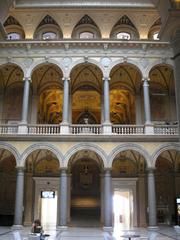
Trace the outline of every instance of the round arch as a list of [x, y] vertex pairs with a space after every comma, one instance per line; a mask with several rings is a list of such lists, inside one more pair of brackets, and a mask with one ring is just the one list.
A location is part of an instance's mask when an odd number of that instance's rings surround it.
[[180, 144], [178, 143], [166, 143], [168, 144], [164, 144], [158, 147], [154, 152], [151, 157], [152, 161], [153, 168], [154, 166], [155, 168], [156, 161], [159, 156], [165, 151], [170, 150], [175, 150], [180, 152]]
[[61, 168], [62, 166], [63, 168], [63, 155], [60, 150], [55, 147], [54, 145], [47, 143], [38, 143], [34, 144], [30, 146], [25, 150], [21, 156], [21, 166], [23, 167], [25, 166], [25, 162], [28, 156], [33, 152], [37, 150], [48, 150], [52, 152], [57, 158], [59, 162]]
[[172, 60], [171, 59], [167, 59], [167, 60], [163, 62], [163, 61], [159, 59], [160, 60], [157, 60], [149, 64], [145, 72], [144, 78], [145, 77], [149, 77], [149, 75], [152, 69], [156, 67], [156, 66], [165, 65], [171, 68], [175, 67], [174, 66], [174, 64]]
[[0, 148], [3, 149], [8, 150], [15, 158], [17, 168], [18, 167], [20, 166], [20, 153], [19, 152], [15, 147], [8, 143], [0, 142]]
[[107, 156], [104, 150], [98, 146], [94, 144], [90, 143], [80, 143], [78, 144], [77, 144], [67, 151], [67, 152], [64, 157], [64, 167], [67, 167], [70, 159], [75, 153], [81, 150], [89, 150], [94, 152], [100, 156], [102, 160], [104, 168], [105, 166], [106, 168], [107, 162]]
[[88, 60], [84, 59], [80, 59], [80, 60], [73, 62], [71, 66], [71, 70], [70, 68], [68, 72], [66, 72], [67, 77], [68, 76], [70, 76], [75, 68], [79, 65], [81, 64], [85, 64], [84, 63], [96, 65], [101, 71], [103, 76], [104, 76], [104, 71], [105, 73], [103, 66], [100, 64], [102, 63], [100, 63], [95, 60], [91, 59], [86, 59]]
[[132, 150], [137, 152], [143, 156], [146, 162], [148, 167], [150, 168], [151, 167], [150, 156], [149, 154], [144, 148], [137, 144], [132, 143], [130, 144], [123, 144], [116, 147], [115, 147], [109, 155], [108, 158], [109, 159], [108, 163], [108, 167], [111, 168], [114, 160], [117, 154], [119, 154], [121, 152], [129, 150]]
[[52, 64], [53, 64], [57, 66], [60, 70], [61, 71], [63, 76], [65, 75], [65, 70], [63, 66], [64, 65], [62, 65], [57, 61], [53, 59], [46, 59], [48, 60], [43, 59], [41, 60], [39, 60], [33, 63], [28, 69], [26, 73], [27, 76], [31, 77], [34, 71], [40, 66], [44, 64], [49, 64], [47, 63]]
[[116, 61], [115, 61], [110, 64], [109, 69], [106, 73], [109, 77], [114, 67], [116, 67], [118, 65], [122, 65], [127, 64], [125, 65], [130, 65], [134, 66], [137, 70], [137, 72], [138, 70], [143, 77], [144, 75], [144, 70], [142, 66], [139, 62], [134, 61], [130, 59], [126, 59], [128, 60], [126, 62], [124, 59], [120, 59]]
[[7, 65], [10, 64], [16, 65], [18, 67], [22, 70], [24, 78], [26, 75], [26, 69], [24, 64], [19, 62], [14, 61], [11, 59], [10, 61], [2, 63], [1, 65], [0, 63], [0, 68], [2, 68]]

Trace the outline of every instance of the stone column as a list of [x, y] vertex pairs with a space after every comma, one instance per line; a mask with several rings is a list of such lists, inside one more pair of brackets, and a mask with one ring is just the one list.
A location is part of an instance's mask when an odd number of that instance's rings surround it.
[[104, 205], [104, 229], [107, 230], [109, 229], [110, 231], [112, 228], [112, 182], [110, 169], [105, 169], [104, 174]]
[[174, 51], [174, 63], [175, 67], [174, 70], [175, 81], [176, 99], [176, 103], [177, 119], [179, 127], [179, 133], [178, 131], [179, 137], [179, 142], [180, 140], [180, 93], [179, 95], [180, 89], [180, 57], [180, 30], [177, 30], [176, 33], [176, 35], [171, 43]]
[[105, 77], [103, 78], [104, 86], [104, 116], [103, 129], [103, 133], [106, 134], [111, 134], [112, 132], [112, 127], [110, 121], [110, 99], [109, 97], [110, 93], [109, 88], [109, 84], [110, 78], [109, 77]]
[[22, 224], [23, 210], [24, 207], [23, 206], [24, 187], [24, 168], [20, 167], [17, 168], [17, 173], [16, 188], [16, 192], [15, 205], [15, 209], [14, 224], [13, 228], [22, 228]]
[[145, 126], [146, 124], [145, 133], [148, 134], [152, 134], [154, 133], [154, 129], [151, 121], [151, 114], [150, 103], [149, 86], [149, 82], [148, 84], [149, 79], [148, 78], [144, 78], [142, 79], [143, 83], [143, 87], [144, 101], [144, 105], [145, 121]]
[[64, 229], [65, 227], [65, 229], [67, 228], [68, 212], [67, 210], [68, 206], [68, 182], [67, 169], [61, 169], [60, 182], [60, 190], [59, 195], [60, 193], [60, 198], [59, 213], [59, 228]]
[[148, 205], [149, 227], [151, 229], [157, 228], [157, 216], [156, 203], [156, 199], [155, 182], [155, 178], [154, 173], [155, 169], [151, 168], [149, 168], [148, 171], [148, 201]]
[[22, 134], [26, 134], [27, 132], [27, 126], [26, 126], [28, 121], [29, 99], [30, 83], [31, 78], [26, 77], [22, 80], [24, 80], [24, 86], [23, 95], [22, 112], [21, 121], [19, 125], [18, 132]]
[[70, 105], [69, 98], [69, 84], [70, 78], [65, 77], [65, 78], [62, 79], [64, 82], [63, 99], [63, 110], [62, 115], [61, 132], [63, 134], [68, 134], [69, 132], [69, 103]]
[[27, 124], [28, 117], [28, 113], [29, 99], [30, 83], [30, 81], [31, 79], [27, 77], [25, 78], [24, 79], [24, 84], [23, 99], [22, 110], [22, 114], [21, 123], [26, 124]]

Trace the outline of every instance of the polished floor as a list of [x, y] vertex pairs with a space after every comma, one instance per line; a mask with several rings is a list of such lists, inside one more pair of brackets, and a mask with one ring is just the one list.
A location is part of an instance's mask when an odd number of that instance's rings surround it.
[[[118, 228], [113, 230], [113, 232], [108, 232], [104, 231], [100, 228], [93, 228], [80, 227], [82, 228], [75, 227], [71, 227], [66, 230], [62, 231], [61, 229], [61, 231], [54, 229], [50, 229], [45, 231], [45, 233], [51, 235], [48, 237], [46, 237], [46, 240], [125, 240], [131, 239], [126, 236], [129, 235], [135, 235], [138, 237], [130, 238], [133, 240], [169, 240], [173, 239], [180, 240], [180, 232], [176, 231], [174, 227], [164, 227], [160, 226], [157, 230], [153, 230], [149, 231], [146, 229], [139, 228], [128, 230], [119, 230]], [[30, 228], [26, 227], [21, 230], [22, 231], [13, 230], [9, 227], [0, 227], [0, 240], [39, 240], [39, 237], [31, 235], [30, 232]]]

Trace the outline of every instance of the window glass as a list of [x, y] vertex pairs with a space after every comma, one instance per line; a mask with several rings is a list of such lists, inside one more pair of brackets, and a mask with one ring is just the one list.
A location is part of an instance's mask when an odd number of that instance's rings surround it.
[[10, 40], [17, 40], [21, 39], [21, 37], [19, 33], [8, 33], [7, 35], [7, 39]]
[[45, 32], [45, 34], [44, 32], [42, 36], [44, 40], [51, 39], [56, 39], [56, 35], [57, 37], [56, 33], [52, 32]]
[[122, 39], [129, 40], [131, 36], [130, 35], [129, 33], [123, 32], [119, 32], [119, 34], [118, 32], [116, 36], [118, 40], [119, 39]]
[[81, 40], [82, 38], [86, 39], [90, 39], [94, 38], [94, 34], [91, 32], [82, 32], [81, 34], [80, 32], [80, 36]]
[[159, 33], [154, 33], [153, 36], [154, 41], [155, 40], [159, 40]]

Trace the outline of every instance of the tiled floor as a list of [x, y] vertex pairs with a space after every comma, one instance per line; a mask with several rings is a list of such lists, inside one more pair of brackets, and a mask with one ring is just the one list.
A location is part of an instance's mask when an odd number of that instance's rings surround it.
[[[114, 229], [113, 233], [103, 231], [101, 228], [76, 228], [70, 227], [72, 228], [69, 228], [65, 231], [61, 231], [54, 229], [48, 230], [44, 232], [50, 235], [50, 236], [45, 238], [47, 239], [45, 240], [127, 240], [129, 239], [120, 236], [130, 234], [135, 235], [133, 234], [138, 235], [141, 237], [133, 238], [131, 239], [133, 240], [168, 240], [180, 240], [180, 235], [179, 233], [179, 237], [173, 227], [159, 227], [159, 229], [155, 231], [148, 231], [148, 229], [136, 228], [138, 229], [124, 230], [122, 231], [118, 229]], [[20, 231], [16, 231], [11, 229], [10, 227], [0, 227], [0, 240], [39, 240], [39, 237], [37, 237], [30, 235], [30, 228], [24, 228]]]

